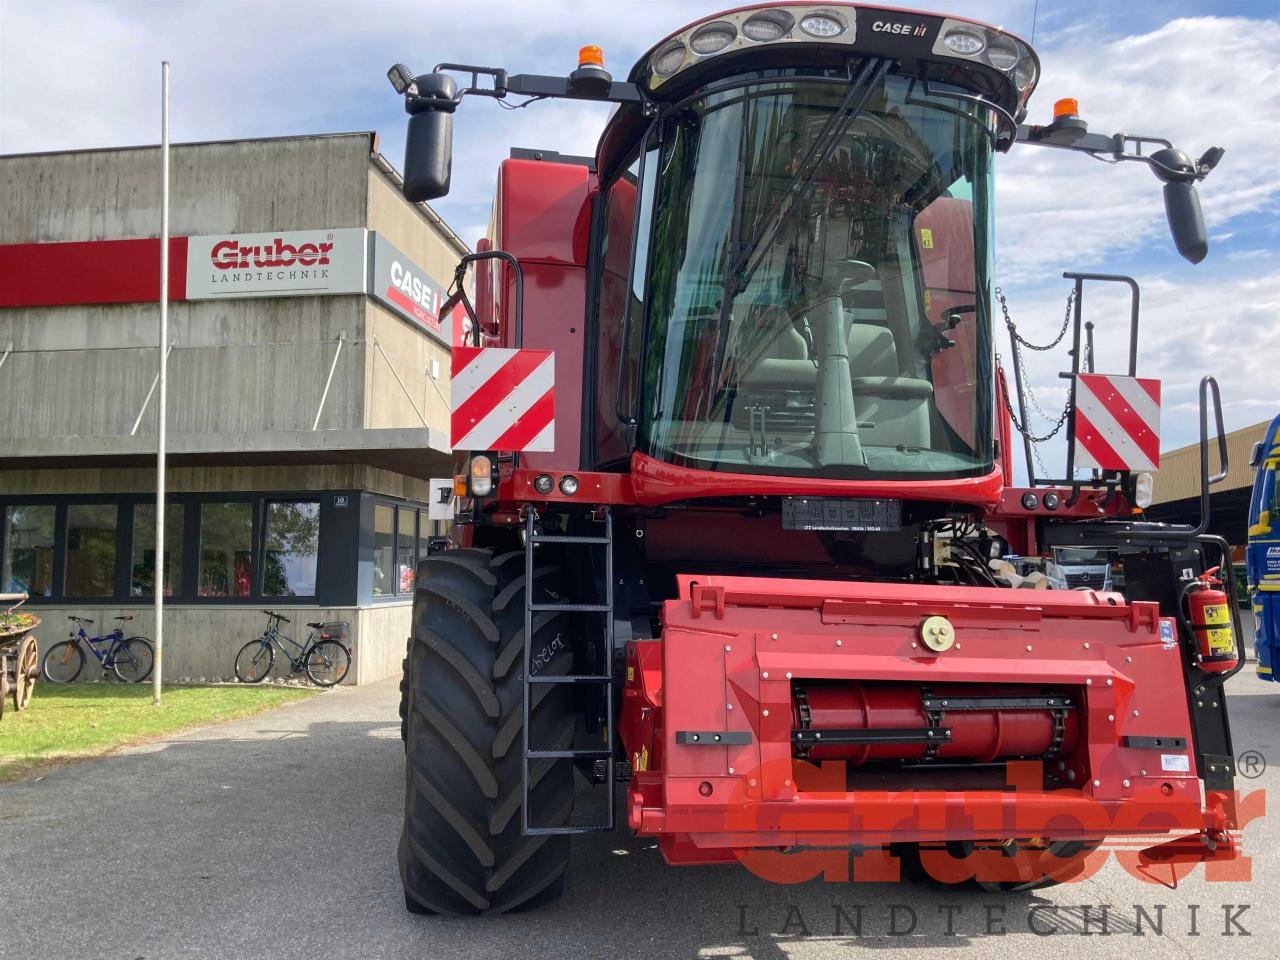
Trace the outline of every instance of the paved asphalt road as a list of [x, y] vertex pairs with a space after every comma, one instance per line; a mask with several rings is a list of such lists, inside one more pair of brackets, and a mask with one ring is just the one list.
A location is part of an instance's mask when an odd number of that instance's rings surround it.
[[[1249, 825], [1244, 848], [1254, 859], [1252, 882], [1205, 882], [1203, 868], [1175, 892], [1139, 882], [1111, 863], [1091, 880], [1034, 894], [955, 893], [910, 884], [768, 884], [740, 868], [666, 869], [654, 848], [623, 833], [576, 839], [568, 893], [558, 905], [528, 914], [476, 920], [413, 917], [404, 911], [394, 863], [402, 800], [402, 760], [393, 681], [367, 687], [336, 690], [252, 719], [203, 730], [0, 788], [0, 958], [338, 958], [697, 957], [811, 958], [913, 950], [916, 957], [974, 956], [1276, 957], [1280, 952], [1279, 813]], [[1253, 749], [1274, 757], [1270, 770], [1243, 785], [1280, 793], [1280, 690], [1244, 673], [1231, 682], [1238, 752]], [[1135, 903], [1152, 915], [1164, 904], [1164, 935], [1135, 933]], [[1250, 905], [1238, 921], [1252, 936], [1224, 937], [1224, 905]], [[862, 937], [835, 928], [836, 904], [852, 919], [861, 907]], [[1109, 936], [1098, 925], [1106, 906]]]

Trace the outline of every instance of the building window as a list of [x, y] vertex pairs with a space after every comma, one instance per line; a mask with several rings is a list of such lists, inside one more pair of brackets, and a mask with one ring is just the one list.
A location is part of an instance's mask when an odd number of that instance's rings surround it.
[[55, 508], [48, 506], [9, 506], [5, 512], [7, 534], [4, 554], [3, 577], [6, 592], [25, 592], [32, 596], [52, 596]]
[[374, 563], [373, 578], [373, 596], [393, 596], [396, 591], [396, 583], [394, 559], [395, 555], [395, 508], [385, 504], [375, 504], [374, 512], [373, 559]]
[[273, 502], [267, 504], [263, 580], [263, 595], [268, 596], [314, 597], [316, 593], [316, 577], [319, 542], [319, 501]]
[[398, 592], [404, 594], [412, 594], [414, 588], [417, 511], [401, 505], [398, 509], [397, 565], [399, 575], [398, 584]]
[[[133, 521], [131, 563], [131, 596], [154, 596], [155, 544], [156, 540], [155, 521], [156, 512], [154, 504], [135, 504], [133, 508]], [[181, 589], [182, 579], [184, 508], [179, 504], [167, 504], [165, 510], [165, 527], [164, 588], [166, 597], [171, 597]]]
[[118, 507], [113, 504], [71, 504], [67, 511], [66, 563], [64, 596], [70, 598], [109, 597], [115, 595], [115, 573], [117, 550], [117, 529]]
[[248, 502], [223, 502], [201, 504], [200, 559], [198, 595], [202, 597], [249, 597], [253, 589], [253, 504]]

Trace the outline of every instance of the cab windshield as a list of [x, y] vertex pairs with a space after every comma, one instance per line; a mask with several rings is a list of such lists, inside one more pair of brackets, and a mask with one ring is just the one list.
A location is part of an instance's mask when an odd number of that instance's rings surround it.
[[649, 260], [650, 282], [639, 425], [641, 449], [664, 460], [705, 470], [836, 477], [977, 475], [992, 469], [992, 418], [988, 286], [990, 273], [992, 112], [986, 107], [898, 75], [875, 80], [860, 111], [849, 105], [847, 83], [797, 77], [765, 80], [707, 94], [682, 106], [666, 127], [657, 167]]

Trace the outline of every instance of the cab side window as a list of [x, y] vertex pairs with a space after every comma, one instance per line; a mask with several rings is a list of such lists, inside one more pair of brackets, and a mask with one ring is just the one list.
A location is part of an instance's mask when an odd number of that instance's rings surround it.
[[[638, 186], [640, 159], [638, 154], [631, 164], [607, 187], [602, 214], [604, 218], [596, 310], [597, 341], [594, 414], [595, 464], [599, 466], [622, 460], [629, 452], [627, 425], [619, 417], [620, 400], [635, 376], [622, 370], [623, 348], [629, 310], [633, 299], [630, 278], [635, 240], [639, 193]], [[629, 355], [629, 365], [637, 358]]]

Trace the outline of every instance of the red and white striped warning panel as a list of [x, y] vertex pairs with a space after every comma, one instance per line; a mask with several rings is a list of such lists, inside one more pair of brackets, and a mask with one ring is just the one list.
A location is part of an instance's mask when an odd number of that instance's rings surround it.
[[452, 351], [452, 388], [451, 447], [456, 450], [508, 452], [534, 451], [549, 452], [554, 449], [554, 352], [545, 350], [466, 347], [455, 346]]
[[1160, 380], [1097, 374], [1078, 374], [1076, 380], [1076, 403], [1074, 417], [1075, 465], [1082, 468], [1125, 471], [1154, 471], [1159, 465]]

